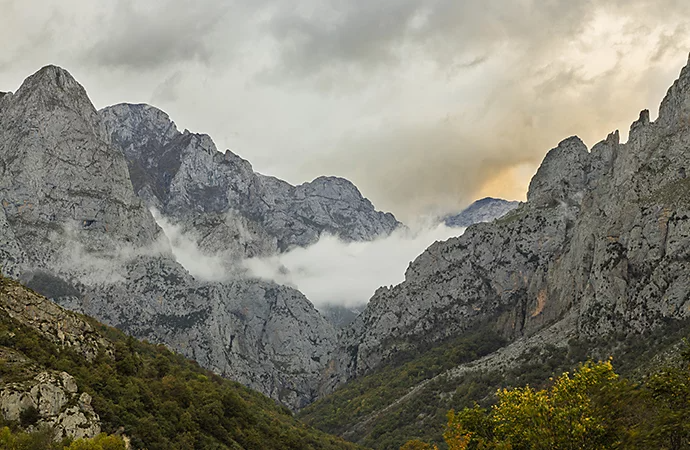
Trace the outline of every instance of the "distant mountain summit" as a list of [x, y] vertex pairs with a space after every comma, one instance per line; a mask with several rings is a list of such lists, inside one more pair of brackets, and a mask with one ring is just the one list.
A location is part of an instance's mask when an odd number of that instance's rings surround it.
[[444, 222], [447, 226], [452, 227], [465, 228], [477, 223], [490, 222], [503, 216], [509, 212], [515, 209], [519, 206], [520, 202], [516, 201], [510, 201], [489, 197], [487, 197], [476, 201], [456, 215], [445, 217]]

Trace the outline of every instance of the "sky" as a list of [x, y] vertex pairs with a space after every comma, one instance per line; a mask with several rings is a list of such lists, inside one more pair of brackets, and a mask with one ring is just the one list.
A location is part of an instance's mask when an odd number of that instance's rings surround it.
[[0, 91], [15, 91], [24, 78], [48, 63], [65, 67], [84, 85], [97, 108], [121, 102], [149, 103], [168, 112], [179, 128], [211, 134], [220, 150], [229, 149], [250, 161], [256, 171], [299, 183], [324, 175], [349, 177], [376, 206], [408, 222], [422, 215], [455, 212], [483, 195], [524, 200], [529, 180], [547, 151], [568, 136], [579, 135], [590, 147], [617, 128], [625, 139], [630, 123], [647, 107], [655, 118], [659, 102], [687, 60], [690, 49], [690, 3], [686, 0], [470, 0], [279, 0], [106, 0], [0, 0]]

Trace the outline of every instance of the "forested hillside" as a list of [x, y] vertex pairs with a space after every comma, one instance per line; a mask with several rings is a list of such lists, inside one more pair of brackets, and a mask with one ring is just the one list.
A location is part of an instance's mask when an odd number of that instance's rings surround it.
[[[263, 395], [213, 374], [163, 346], [138, 341], [91, 319], [66, 311], [17, 283], [2, 277], [0, 286], [0, 401], [15, 393], [25, 400], [1, 405], [4, 413], [12, 405], [20, 407], [18, 421], [4, 423], [14, 430], [30, 429], [49, 424], [52, 419], [47, 417], [45, 403], [32, 404], [30, 392], [40, 374], [54, 374], [63, 381], [73, 377], [75, 394], [87, 394], [101, 430], [110, 434], [118, 433], [129, 438], [133, 448], [162, 449], [349, 449], [357, 447], [309, 427], [295, 420], [289, 410]], [[63, 410], [74, 406], [69, 403], [61, 406]], [[66, 434], [74, 436], [74, 430], [67, 429]], [[83, 396], [73, 402], [83, 402]], [[45, 390], [48, 383], [39, 385]]]

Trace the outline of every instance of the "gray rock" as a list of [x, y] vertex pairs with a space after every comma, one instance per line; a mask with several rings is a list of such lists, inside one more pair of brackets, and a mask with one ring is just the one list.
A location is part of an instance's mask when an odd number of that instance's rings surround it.
[[337, 305], [324, 305], [320, 307], [320, 312], [328, 322], [332, 324], [337, 329], [341, 329], [346, 327], [352, 323], [362, 311], [366, 305], [363, 305], [358, 308], [353, 308]]
[[583, 142], [577, 137], [571, 137], [559, 143], [558, 147], [548, 152], [537, 172], [530, 182], [527, 199], [532, 206], [552, 206], [558, 203], [579, 204], [582, 199], [587, 183], [587, 177], [590, 167], [589, 151]]
[[0, 385], [0, 412], [7, 421], [19, 421], [23, 412], [31, 408], [36, 408], [39, 418], [35, 426], [40, 427], [46, 425], [55, 429], [57, 440], [67, 436], [75, 439], [96, 437], [101, 431], [100, 419], [91, 406], [91, 398], [87, 393], [78, 394], [77, 384], [72, 376], [64, 372], [41, 372], [32, 379], [25, 382]]
[[477, 223], [490, 222], [503, 216], [518, 207], [520, 203], [516, 201], [510, 201], [488, 197], [476, 201], [456, 215], [449, 216], [444, 219], [444, 223], [450, 227], [465, 228]]
[[[11, 295], [3, 296], [0, 305], [0, 313], [38, 331], [42, 336], [60, 346], [69, 348], [84, 356], [87, 360], [92, 361], [98, 354], [101, 349], [109, 350], [109, 344], [100, 337], [89, 323], [66, 311], [57, 305], [44, 299], [38, 295], [30, 294], [24, 289], [7, 287]], [[65, 380], [64, 385], [68, 387], [70, 392], [76, 392], [76, 386]]]

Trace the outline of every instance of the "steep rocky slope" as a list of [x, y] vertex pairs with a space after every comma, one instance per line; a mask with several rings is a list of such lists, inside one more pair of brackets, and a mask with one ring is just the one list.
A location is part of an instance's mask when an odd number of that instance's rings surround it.
[[[31, 426], [38, 427], [45, 425], [55, 428], [57, 437], [87, 438], [96, 436], [101, 430], [100, 418], [91, 405], [92, 397], [78, 386], [73, 376], [65, 372], [44, 367], [29, 357], [13, 344], [14, 331], [3, 325], [0, 342], [0, 413], [5, 420], [21, 422], [32, 408], [35, 412]], [[68, 348], [88, 361], [93, 361], [100, 351], [112, 352], [111, 345], [94, 330], [92, 326], [74, 314], [69, 313], [53, 303], [5, 279], [0, 279], [0, 312], [7, 321], [24, 325], [34, 330], [43, 339], [62, 348]]]
[[411, 264], [401, 285], [377, 290], [363, 314], [345, 331], [338, 361], [339, 370], [330, 385], [371, 371], [400, 353], [462, 334], [476, 323], [485, 323], [511, 341], [540, 333], [547, 327], [560, 330], [552, 339], [605, 335], [610, 332], [639, 333], [671, 320], [686, 318], [690, 312], [690, 179], [685, 174], [690, 165], [690, 67], [685, 67], [661, 104], [658, 120], [652, 123], [646, 110], [631, 127], [628, 143], [620, 143], [617, 131], [589, 150], [578, 137], [568, 138], [550, 151], [531, 182], [526, 203], [497, 221], [470, 227], [463, 236], [434, 244]]
[[355, 449], [354, 445], [316, 431], [295, 420], [286, 409], [267, 397], [228, 380], [224, 380], [160, 346], [138, 342], [89, 318], [67, 311], [45, 298], [11, 280], [0, 277], [0, 424], [7, 424], [31, 431], [47, 425], [55, 429], [55, 438], [70, 437], [74, 438], [94, 436], [101, 431], [123, 435], [135, 448], [162, 449], [214, 448], [277, 449], [300, 448], [327, 449]]
[[[168, 241], [141, 200], [134, 193], [125, 157], [117, 146], [111, 145], [110, 136], [82, 87], [65, 70], [49, 65], [27, 79], [17, 92], [0, 98], [0, 263], [2, 271], [70, 308], [96, 317], [138, 337], [167, 344], [218, 373], [249, 385], [297, 409], [314, 399], [335, 343], [335, 331], [301, 293], [292, 289], [261, 281], [239, 280], [222, 284], [202, 283], [192, 278], [174, 259]], [[229, 156], [203, 154], [207, 157], [224, 159]]]
[[444, 223], [450, 227], [468, 227], [477, 223], [490, 222], [503, 216], [509, 212], [515, 209], [519, 206], [519, 202], [515, 201], [509, 201], [501, 199], [487, 197], [476, 201], [456, 215], [449, 216], [444, 219]]
[[270, 254], [296, 246], [304, 246], [316, 242], [323, 231], [347, 241], [372, 239], [381, 235], [387, 235], [400, 225], [392, 214], [377, 211], [352, 183], [342, 178], [320, 177], [310, 183], [293, 186], [281, 180], [255, 173], [250, 163], [228, 150], [220, 154], [209, 136], [185, 131], [181, 134], [166, 113], [148, 105], [119, 104], [99, 111], [108, 135], [125, 154], [135, 191], [145, 202], [182, 227], [183, 232], [191, 234], [202, 249], [214, 253], [223, 252], [231, 259]]

